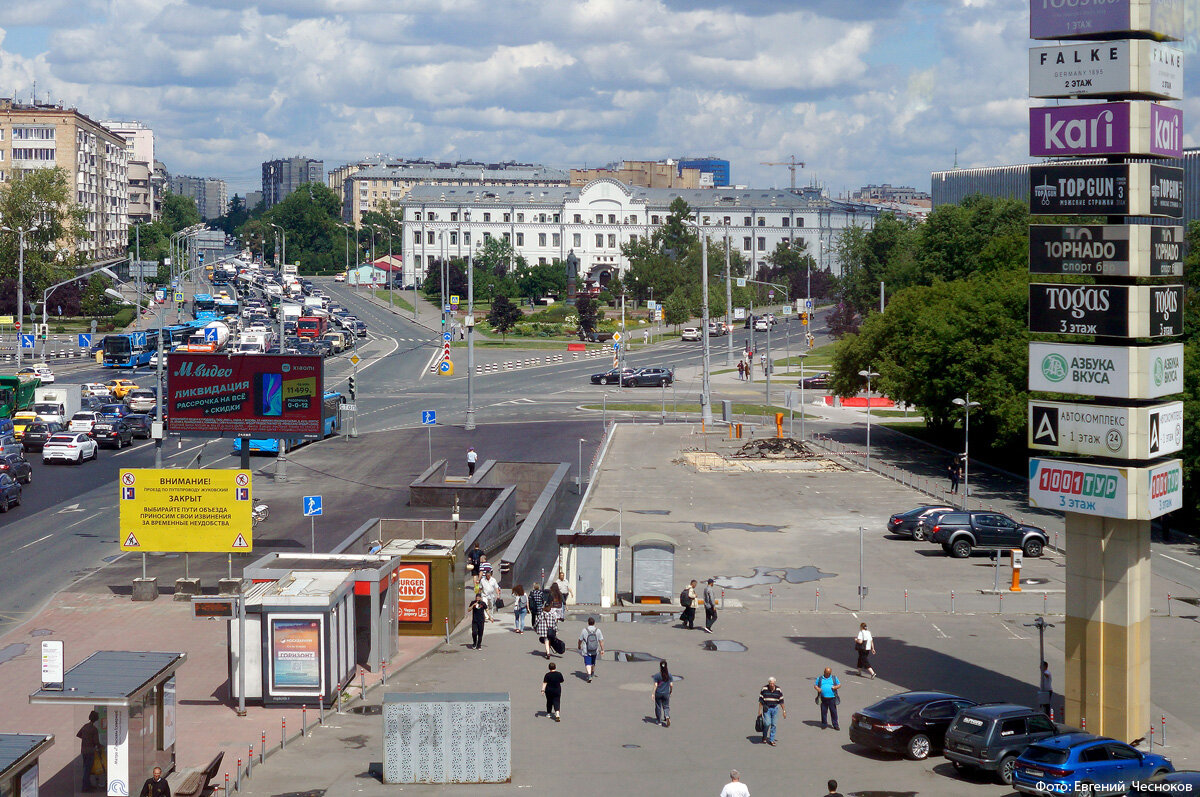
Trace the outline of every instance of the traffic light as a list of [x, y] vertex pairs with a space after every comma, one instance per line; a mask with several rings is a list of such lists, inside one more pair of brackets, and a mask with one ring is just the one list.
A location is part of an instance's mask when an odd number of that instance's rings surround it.
[[348, 390], [350, 398], [353, 400], [356, 398], [356, 390], [355, 377], [351, 375], [348, 379]]

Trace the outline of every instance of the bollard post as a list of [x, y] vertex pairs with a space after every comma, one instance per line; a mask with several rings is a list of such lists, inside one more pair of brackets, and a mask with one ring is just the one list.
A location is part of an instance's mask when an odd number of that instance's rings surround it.
[[1168, 617], [1172, 616], [1171, 599], [1172, 597], [1170, 593], [1167, 593], [1167, 599]]
[[445, 641], [448, 646], [450, 641], [449, 638], [449, 629], [448, 618], [444, 618], [445, 630]]
[[387, 679], [387, 668], [386, 661], [381, 661], [381, 683], [386, 685]]
[[235, 776], [235, 788], [239, 793], [241, 790], [242, 762], [240, 757], [237, 760], [237, 766]]
[[224, 786], [224, 794], [230, 794], [229, 787], [229, 774], [225, 772], [224, 781], [225, 781]]
[[259, 759], [260, 765], [264, 761], [266, 742], [266, 733], [263, 729], [261, 736], [260, 753]]
[[365, 700], [365, 669], [360, 667], [359, 671], [360, 679], [360, 699]]
[[1049, 718], [1053, 724], [1055, 718], [1053, 706], [1051, 706], [1050, 709], [1049, 714]]
[[1165, 747], [1165, 715], [1161, 715], [1160, 718], [1161, 727], [1160, 736], [1160, 746]]
[[769, 611], [773, 610], [773, 587], [769, 587]]
[[248, 747], [247, 768], [246, 766], [247, 777], [251, 775], [254, 759], [254, 745], [251, 743]]
[[955, 594], [953, 589], [950, 594], [950, 613], [953, 614], [954, 610]]
[[1054, 541], [1054, 547], [1056, 551], [1061, 549], [1059, 547], [1058, 540], [1059, 532], [1055, 530]]
[[307, 726], [306, 705], [302, 705], [302, 737], [307, 737]]
[[819, 607], [820, 591], [818, 586], [815, 591], [815, 598], [814, 611], [819, 613]]
[[1081, 730], [1085, 732], [1086, 732], [1086, 717], [1081, 717], [1080, 724], [1081, 722]]
[[1047, 601], [1048, 597], [1047, 593], [1043, 593], [1043, 615], [1047, 614]]
[[319, 723], [323, 728], [324, 722], [324, 710], [323, 699], [318, 699], [319, 717]]
[[906, 588], [904, 591], [904, 611], [906, 614], [909, 610], [909, 590]]
[[286, 718], [281, 718], [281, 742], [280, 749], [284, 749], [286, 746]]
[[998, 593], [999, 597], [999, 603], [998, 614], [1002, 614], [1003, 608], [1003, 604], [1004, 592]]
[[1151, 723], [1147, 737], [1149, 741], [1149, 747], [1151, 752], [1153, 752], [1155, 728]]

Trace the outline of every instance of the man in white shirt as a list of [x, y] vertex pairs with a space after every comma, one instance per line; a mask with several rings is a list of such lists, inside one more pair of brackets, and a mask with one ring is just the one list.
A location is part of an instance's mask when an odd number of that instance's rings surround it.
[[499, 584], [490, 569], [483, 571], [483, 576], [480, 581], [481, 595], [487, 606], [487, 622], [496, 622], [492, 614], [496, 606], [496, 602], [500, 595], [500, 589]]
[[478, 455], [474, 448], [470, 446], [466, 455], [468, 471], [468, 477], [473, 476], [476, 466]]
[[748, 787], [740, 781], [740, 773], [736, 770], [731, 770], [730, 775], [731, 780], [722, 790], [720, 797], [749, 797], [750, 793]]

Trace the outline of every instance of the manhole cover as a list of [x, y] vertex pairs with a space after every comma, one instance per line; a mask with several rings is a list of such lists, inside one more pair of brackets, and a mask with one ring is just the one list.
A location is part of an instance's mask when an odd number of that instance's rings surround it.
[[632, 662], [655, 662], [662, 661], [661, 657], [654, 656], [648, 653], [616, 650], [614, 651], [609, 651], [608, 654], [614, 661], [627, 663]]
[[382, 709], [381, 705], [370, 704], [368, 705], [362, 705], [354, 706], [348, 709], [348, 713], [352, 713], [362, 715], [379, 715], [382, 713]]
[[749, 649], [744, 645], [735, 641], [729, 640], [710, 640], [703, 643], [703, 649], [711, 651], [722, 652], [745, 652]]

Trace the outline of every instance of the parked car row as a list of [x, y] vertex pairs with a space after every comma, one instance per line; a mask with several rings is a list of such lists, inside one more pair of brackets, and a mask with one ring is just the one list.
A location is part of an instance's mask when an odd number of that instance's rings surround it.
[[940, 545], [947, 554], [957, 558], [968, 558], [974, 550], [1021, 550], [1025, 556], [1040, 557], [1049, 541], [1046, 529], [1021, 523], [1001, 513], [990, 511], [965, 511], [959, 508], [943, 505], [923, 505], [891, 516], [886, 525], [890, 533], [910, 535], [916, 541], [929, 541]]

